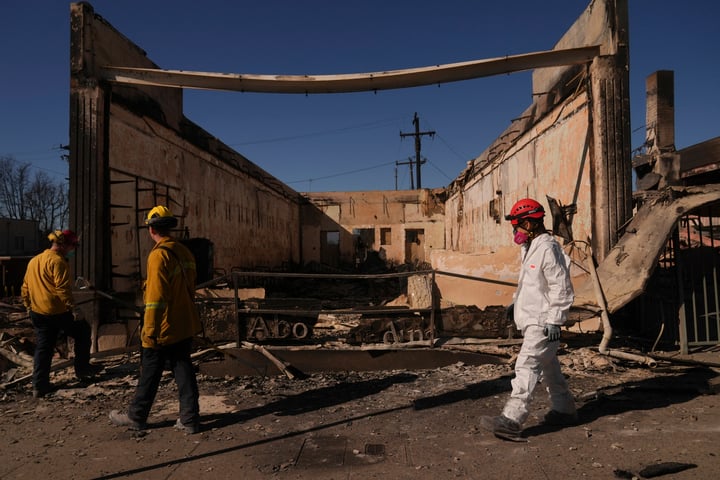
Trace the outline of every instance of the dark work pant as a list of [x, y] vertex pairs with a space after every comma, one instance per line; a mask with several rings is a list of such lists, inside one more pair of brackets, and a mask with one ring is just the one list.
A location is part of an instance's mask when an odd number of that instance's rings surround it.
[[49, 389], [50, 385], [49, 376], [53, 357], [58, 335], [63, 332], [74, 339], [74, 365], [76, 374], [88, 369], [89, 365], [91, 342], [91, 329], [86, 321], [75, 321], [71, 312], [54, 315], [43, 315], [31, 311], [30, 314], [36, 337], [36, 345], [34, 355], [33, 384], [34, 389], [39, 390]]
[[173, 373], [178, 388], [180, 409], [180, 419], [183, 424], [188, 424], [199, 421], [199, 393], [195, 373], [190, 356], [192, 344], [192, 338], [170, 345], [162, 346], [156, 349], [142, 348], [141, 373], [134, 399], [129, 408], [128, 413], [129, 418], [138, 422], [145, 423], [148, 417], [159, 387], [164, 367], [167, 361]]

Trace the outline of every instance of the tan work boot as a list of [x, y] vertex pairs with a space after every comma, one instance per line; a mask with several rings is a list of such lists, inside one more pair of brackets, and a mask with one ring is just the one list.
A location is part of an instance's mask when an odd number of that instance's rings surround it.
[[140, 422], [130, 419], [127, 413], [122, 413], [118, 410], [112, 410], [109, 414], [110, 421], [117, 426], [124, 426], [131, 430], [138, 431], [147, 429], [147, 424], [144, 422]]
[[174, 426], [174, 428], [188, 434], [195, 434], [200, 432], [200, 427], [199, 422], [193, 422], [189, 424], [183, 424], [179, 418], [178, 418]]

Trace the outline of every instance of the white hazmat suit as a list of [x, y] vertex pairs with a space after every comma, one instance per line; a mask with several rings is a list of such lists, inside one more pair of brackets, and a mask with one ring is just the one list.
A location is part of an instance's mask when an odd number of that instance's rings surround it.
[[515, 365], [515, 377], [512, 381], [512, 393], [503, 410], [502, 415], [522, 426], [529, 414], [528, 407], [537, 383], [541, 381], [548, 391], [553, 410], [560, 413], [574, 415], [576, 411], [575, 403], [561, 370], [557, 355], [559, 341], [549, 341], [544, 331], [546, 325], [563, 325], [566, 321], [568, 311], [574, 300], [574, 293], [569, 274], [569, 259], [556, 240], [548, 233], [543, 233], [521, 246], [522, 261], [517, 290], [513, 296], [515, 326], [522, 332], [524, 340]]

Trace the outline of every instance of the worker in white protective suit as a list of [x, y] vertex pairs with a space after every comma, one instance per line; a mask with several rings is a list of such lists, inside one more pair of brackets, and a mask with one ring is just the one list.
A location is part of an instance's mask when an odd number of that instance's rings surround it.
[[578, 418], [575, 403], [561, 370], [557, 356], [561, 327], [566, 321], [569, 309], [574, 299], [574, 293], [569, 274], [569, 258], [552, 235], [545, 228], [543, 222], [545, 213], [541, 203], [529, 198], [517, 201], [506, 218], [512, 223], [515, 243], [521, 246], [521, 266], [517, 289], [513, 297], [513, 304], [508, 307], [508, 313], [523, 336], [523, 341], [515, 366], [515, 377], [512, 381], [512, 393], [500, 416], [483, 416], [480, 424], [499, 438], [515, 441], [526, 441], [521, 435], [523, 425], [529, 414], [529, 406], [535, 386], [540, 382], [547, 388], [551, 403], [551, 409], [544, 417], [544, 424], [568, 425], [577, 423]]

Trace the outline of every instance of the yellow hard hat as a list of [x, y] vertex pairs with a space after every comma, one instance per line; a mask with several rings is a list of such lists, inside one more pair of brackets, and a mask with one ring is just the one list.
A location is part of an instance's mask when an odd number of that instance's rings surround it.
[[62, 245], [69, 245], [77, 247], [79, 244], [79, 238], [73, 231], [68, 229], [69, 230], [56, 230], [52, 232], [48, 235], [48, 239], [54, 243]]
[[168, 208], [159, 204], [149, 211], [146, 218], [145, 223], [150, 226], [165, 228], [174, 228], [178, 222], [176, 218]]

